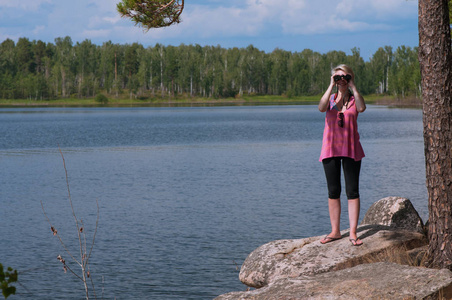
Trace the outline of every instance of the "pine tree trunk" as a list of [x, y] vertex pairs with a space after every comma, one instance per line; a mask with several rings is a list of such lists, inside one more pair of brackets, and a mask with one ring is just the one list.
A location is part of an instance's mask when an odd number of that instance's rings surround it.
[[448, 5], [448, 0], [419, 0], [419, 59], [421, 68], [422, 82], [423, 112], [425, 159], [426, 167], [426, 183], [428, 192], [429, 220], [429, 236], [428, 266], [435, 268], [445, 268], [452, 269], [452, 101], [451, 97], [452, 91], [452, 57]]

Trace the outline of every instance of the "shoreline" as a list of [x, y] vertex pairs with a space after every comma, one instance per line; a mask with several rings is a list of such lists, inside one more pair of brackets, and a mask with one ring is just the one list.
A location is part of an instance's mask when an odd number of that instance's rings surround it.
[[[113, 98], [109, 99], [107, 103], [102, 103], [96, 102], [94, 98], [76, 99], [72, 98], [51, 100], [26, 100], [22, 99], [6, 100], [0, 100], [0, 108], [14, 108], [67, 107], [181, 107], [224, 106], [248, 106], [271, 105], [316, 105], [321, 96], [312, 96], [288, 98], [283, 96], [248, 96], [241, 98], [226, 98], [222, 99], [200, 98], [184, 98], [162, 99], [148, 99], [144, 100], [132, 99], [117, 99]], [[417, 98], [406, 98], [400, 99], [393, 97], [385, 96], [369, 95], [365, 96], [366, 104], [387, 106], [397, 108], [422, 108], [422, 101]]]

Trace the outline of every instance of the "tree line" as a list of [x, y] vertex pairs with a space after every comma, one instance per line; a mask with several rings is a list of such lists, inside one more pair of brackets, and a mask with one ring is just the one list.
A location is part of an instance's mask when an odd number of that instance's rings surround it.
[[124, 93], [131, 97], [145, 99], [155, 97], [203, 97], [222, 98], [239, 96], [244, 94], [298, 96], [321, 94], [328, 87], [331, 67], [343, 63], [350, 65], [355, 72], [357, 85], [363, 94], [386, 94], [398, 97], [421, 97], [421, 81], [417, 47], [400, 46], [396, 50], [389, 46], [379, 48], [367, 62], [363, 59], [358, 48], [352, 48], [350, 56], [342, 51], [333, 51], [323, 54], [307, 49], [297, 52], [290, 52], [278, 48], [268, 54], [251, 45], [245, 48], [223, 48], [219, 46], [182, 45], [176, 46], [166, 46], [158, 44], [146, 48], [138, 43], [128, 44], [115, 44], [110, 41], [97, 45], [88, 40], [74, 44], [70, 37], [55, 38], [54, 44], [21, 38], [16, 42], [8, 38], [0, 44], [0, 99], [23, 99], [38, 100], [62, 98], [87, 98], [102, 93], [110, 97], [118, 97]]

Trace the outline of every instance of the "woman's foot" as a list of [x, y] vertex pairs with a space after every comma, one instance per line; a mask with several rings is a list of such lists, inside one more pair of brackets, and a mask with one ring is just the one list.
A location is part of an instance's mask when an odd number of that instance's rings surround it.
[[360, 246], [364, 243], [358, 238], [354, 239], [352, 238], [349, 239], [353, 246]]
[[319, 242], [322, 244], [324, 244], [332, 242], [338, 240], [342, 238], [342, 236], [335, 237], [327, 235], [328, 236], [326, 236]]

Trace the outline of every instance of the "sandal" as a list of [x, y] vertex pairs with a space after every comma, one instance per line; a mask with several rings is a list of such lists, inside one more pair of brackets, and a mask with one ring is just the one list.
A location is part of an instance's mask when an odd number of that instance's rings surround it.
[[349, 239], [349, 240], [352, 244], [354, 246], [360, 246], [364, 243], [358, 238], [354, 239]]
[[331, 237], [327, 236], [320, 241], [321, 244], [326, 244], [340, 239], [343, 237], [335, 238]]

